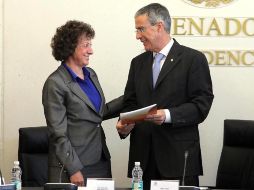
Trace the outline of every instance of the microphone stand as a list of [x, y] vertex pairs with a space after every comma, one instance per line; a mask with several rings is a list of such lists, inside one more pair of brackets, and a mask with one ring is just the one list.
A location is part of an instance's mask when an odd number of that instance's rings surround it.
[[0, 168], [0, 175], [1, 181], [1, 185], [5, 185], [4, 184], [2, 173]]
[[[201, 190], [201, 189], [200, 187], [192, 186], [185, 186], [185, 178], [186, 174], [187, 162], [189, 154], [190, 153], [186, 150], [184, 153], [184, 163], [183, 174], [181, 186], [180, 185], [179, 190]], [[202, 189], [206, 190], [209, 188], [204, 188]]]
[[59, 183], [62, 183], [62, 174], [64, 169], [64, 165], [63, 163], [61, 170], [60, 169], [59, 179]]
[[65, 159], [63, 164], [62, 162], [62, 166], [59, 174], [59, 183], [46, 183], [44, 186], [44, 190], [59, 190], [57, 189], [62, 190], [77, 190], [78, 188], [79, 187], [74, 184], [70, 183], [62, 183], [62, 174], [64, 170], [65, 164], [67, 160], [68, 156], [69, 158], [69, 153], [67, 153]]
[[4, 181], [3, 176], [0, 168], [0, 190], [16, 190], [16, 185], [14, 184], [5, 184]]
[[186, 169], [188, 155], [188, 151], [185, 151], [184, 156], [184, 167], [182, 180], [182, 184], [180, 185], [184, 186], [185, 184], [184, 179], [185, 181]]

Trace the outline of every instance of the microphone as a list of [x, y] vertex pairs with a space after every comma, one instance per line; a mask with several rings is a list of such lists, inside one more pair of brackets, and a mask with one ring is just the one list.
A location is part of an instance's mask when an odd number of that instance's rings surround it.
[[46, 183], [44, 186], [44, 190], [77, 190], [78, 188], [79, 187], [74, 184], [70, 183], [62, 183], [62, 174], [64, 170], [65, 164], [66, 161], [70, 154], [68, 151], [66, 154], [66, 158], [65, 158], [63, 163], [62, 164], [61, 169], [59, 175], [59, 183]]
[[0, 168], [0, 190], [16, 190], [16, 185], [14, 184], [5, 184], [4, 179]]
[[184, 166], [183, 171], [182, 184], [180, 185], [184, 186], [185, 184], [184, 179], [185, 181], [186, 170], [188, 155], [190, 153], [186, 150], [184, 153]]
[[[187, 149], [184, 153], [184, 164], [183, 173], [181, 186], [179, 186], [179, 190], [201, 190], [201, 188], [194, 186], [185, 186], [185, 178], [186, 174], [187, 164], [189, 153], [189, 152]], [[207, 188], [203, 189], [205, 190], [209, 189]]]
[[59, 183], [62, 183], [62, 173], [64, 169], [64, 165], [62, 165], [62, 167], [60, 171], [59, 178]]
[[4, 183], [2, 173], [0, 168], [0, 177], [1, 181], [0, 185], [4, 185]]

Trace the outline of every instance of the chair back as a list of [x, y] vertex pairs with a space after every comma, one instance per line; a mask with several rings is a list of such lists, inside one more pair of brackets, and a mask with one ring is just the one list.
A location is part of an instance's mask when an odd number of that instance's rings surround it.
[[41, 127], [35, 127], [19, 128], [19, 143], [18, 156], [20, 164], [22, 171], [22, 187], [36, 187], [43, 186], [48, 180], [48, 132], [47, 127], [43, 126]]
[[236, 189], [254, 189], [254, 120], [236, 120], [228, 119], [224, 121], [224, 138], [222, 151], [218, 168], [216, 183], [216, 188], [227, 189], [227, 188]]

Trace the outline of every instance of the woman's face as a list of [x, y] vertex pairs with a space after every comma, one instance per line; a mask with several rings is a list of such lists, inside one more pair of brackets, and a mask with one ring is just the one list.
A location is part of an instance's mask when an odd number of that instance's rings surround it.
[[87, 66], [89, 63], [89, 58], [93, 53], [92, 44], [91, 39], [84, 36], [83, 36], [79, 38], [77, 46], [72, 56], [72, 58], [74, 62], [77, 66], [82, 67]]

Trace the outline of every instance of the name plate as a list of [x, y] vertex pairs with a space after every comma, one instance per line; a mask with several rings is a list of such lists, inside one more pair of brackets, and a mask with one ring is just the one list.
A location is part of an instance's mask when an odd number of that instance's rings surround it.
[[177, 180], [151, 180], [151, 190], [179, 190], [179, 181]]
[[91, 190], [114, 190], [114, 180], [107, 178], [88, 178], [87, 180], [87, 184], [86, 189]]
[[16, 186], [13, 184], [7, 184], [3, 185], [0, 185], [0, 190], [16, 190]]

